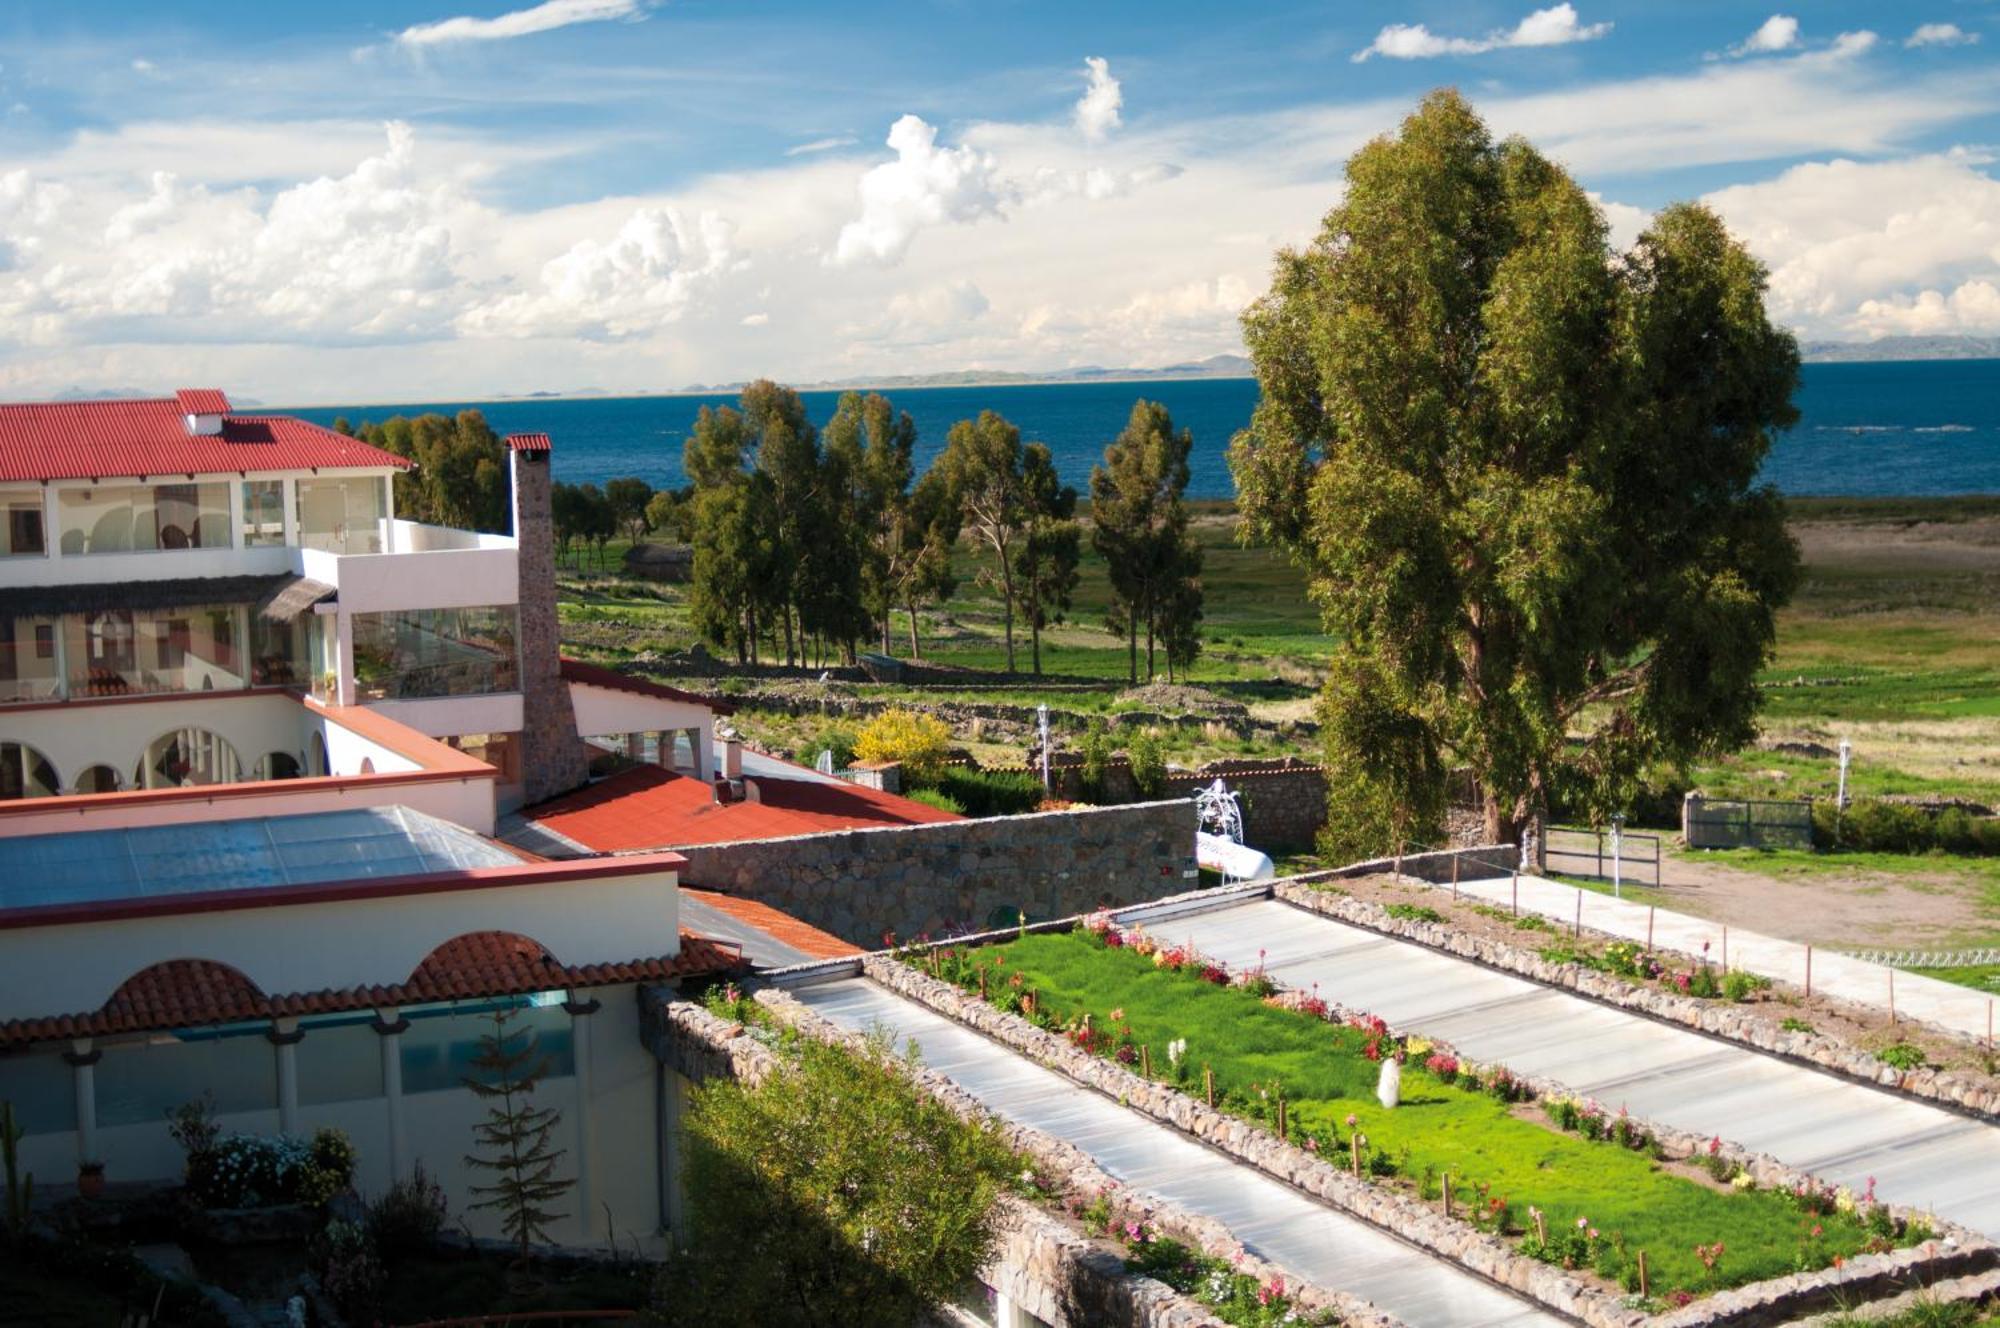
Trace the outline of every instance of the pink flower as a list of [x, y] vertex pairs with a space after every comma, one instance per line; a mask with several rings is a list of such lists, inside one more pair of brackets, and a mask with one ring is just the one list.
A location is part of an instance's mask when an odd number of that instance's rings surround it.
[[1580, 1216], [1576, 1221], [1576, 1227], [1580, 1230], [1588, 1230], [1588, 1225], [1587, 1218]]
[[1355, 1127], [1358, 1123], [1356, 1115], [1350, 1112], [1345, 1119], [1347, 1126], [1351, 1128]]
[[1708, 1146], [1708, 1152], [1710, 1156], [1715, 1156], [1719, 1154], [1721, 1146], [1721, 1142], [1718, 1136], [1714, 1136], [1711, 1140]]

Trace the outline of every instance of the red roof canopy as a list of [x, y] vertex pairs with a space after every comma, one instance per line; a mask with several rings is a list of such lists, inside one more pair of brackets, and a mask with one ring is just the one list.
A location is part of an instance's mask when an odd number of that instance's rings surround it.
[[218, 389], [178, 389], [175, 394], [176, 401], [183, 412], [190, 415], [227, 415], [231, 408], [225, 393]]
[[[411, 467], [412, 461], [301, 419], [277, 415], [230, 415], [220, 390], [188, 390], [173, 398], [77, 402], [0, 404], [0, 481], [157, 477], [280, 470]], [[188, 433], [186, 414], [224, 414], [220, 434], [198, 435]], [[220, 410], [194, 409], [183, 403], [191, 401]]]
[[512, 451], [534, 451], [547, 452], [552, 450], [551, 440], [546, 432], [526, 432], [507, 435], [505, 440]]
[[656, 767], [634, 766], [600, 782], [528, 809], [524, 814], [539, 825], [591, 850], [614, 852], [755, 840], [835, 831], [957, 821], [963, 817], [912, 800], [854, 784], [823, 780], [803, 771], [797, 779], [751, 775], [761, 800], [717, 803], [712, 785]]

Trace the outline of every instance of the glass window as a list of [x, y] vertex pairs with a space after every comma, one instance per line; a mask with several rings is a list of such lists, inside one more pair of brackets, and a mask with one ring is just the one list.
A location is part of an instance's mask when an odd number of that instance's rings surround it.
[[[480, 1039], [493, 1033], [495, 1025], [490, 1013], [446, 1010], [432, 1012], [404, 1010], [412, 1025], [400, 1038], [404, 1092], [417, 1093], [462, 1089], [466, 1078], [479, 1075], [471, 1062], [480, 1052]], [[558, 1005], [522, 1008], [509, 1025], [510, 1033], [533, 1030], [537, 1054], [548, 1062], [548, 1078], [574, 1075], [571, 1017]]]
[[235, 606], [198, 606], [160, 610], [111, 610], [65, 617], [71, 697], [233, 690], [248, 686], [243, 647], [242, 609]]
[[0, 801], [56, 795], [61, 791], [60, 779], [51, 762], [33, 747], [18, 742], [0, 742]]
[[283, 545], [285, 541], [284, 480], [244, 480], [242, 484], [243, 521], [242, 534], [244, 547]]
[[98, 1125], [159, 1124], [170, 1110], [207, 1094], [221, 1114], [276, 1107], [276, 1056], [261, 1027], [245, 1028], [218, 1035], [157, 1036], [140, 1043], [108, 1046], [95, 1071]]
[[55, 656], [56, 621], [52, 618], [8, 617], [0, 614], [0, 701], [26, 701], [52, 699], [61, 694], [61, 679]]
[[75, 1072], [56, 1051], [33, 1051], [0, 1056], [0, 1100], [12, 1103], [17, 1126], [27, 1135], [74, 1130], [77, 1123], [74, 1095]]
[[301, 684], [311, 673], [305, 650], [305, 634], [300, 620], [275, 622], [253, 612], [249, 624], [251, 682], [258, 686], [291, 686]]
[[168, 732], [150, 743], [134, 777], [134, 787], [162, 788], [239, 782], [241, 775], [240, 761], [228, 741], [209, 730], [191, 727]]
[[43, 497], [40, 488], [0, 490], [0, 556], [43, 556], [46, 552]]
[[339, 554], [363, 554], [383, 552], [383, 524], [388, 512], [385, 480], [378, 476], [302, 479], [295, 482], [300, 545]]
[[373, 1016], [364, 1016], [361, 1020], [307, 1026], [296, 1053], [300, 1104], [309, 1105], [367, 1099], [383, 1095], [381, 1038], [368, 1021]]
[[69, 555], [140, 550], [171, 550], [230, 547], [227, 483], [181, 483], [154, 485], [120, 485], [62, 489], [58, 493], [62, 554]]
[[359, 696], [368, 700], [458, 696], [510, 691], [517, 688], [517, 610], [511, 606], [502, 606], [360, 614], [353, 615], [354, 671]]

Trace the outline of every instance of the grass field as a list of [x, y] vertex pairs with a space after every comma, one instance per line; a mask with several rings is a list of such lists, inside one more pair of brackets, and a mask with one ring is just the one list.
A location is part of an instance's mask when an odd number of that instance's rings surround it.
[[[1932, 500], [1803, 500], [1793, 504], [1794, 528], [1805, 557], [1805, 575], [1795, 602], [1781, 614], [1777, 656], [1765, 672], [1767, 740], [1830, 751], [1844, 735], [1854, 743], [1851, 792], [1947, 795], [2000, 803], [2000, 498]], [[1227, 504], [1199, 504], [1194, 529], [1205, 553], [1203, 651], [1188, 680], [1244, 702], [1265, 723], [1306, 719], [1330, 646], [1299, 570], [1271, 549], [1240, 547]], [[1106, 564], [1087, 546], [1069, 619], [1044, 634], [1043, 663], [1046, 674], [1101, 683], [1106, 690], [1047, 694], [1015, 682], [975, 683], [954, 697], [871, 688], [887, 697], [1003, 701], [1092, 715], [1136, 707], [1115, 694], [1128, 669], [1124, 643], [1101, 628], [1109, 591]], [[564, 576], [562, 614], [570, 649], [613, 660], [691, 646], [683, 587], [650, 583], [588, 567]], [[1006, 664], [998, 599], [976, 574], [984, 562], [967, 546], [957, 556], [961, 590], [921, 623], [926, 658], [971, 669], [999, 670]], [[1717, 796], [1831, 795], [1838, 776], [1831, 756], [1753, 748], [1692, 771], [1699, 785]], [[907, 624], [899, 613], [893, 633], [896, 653], [908, 653]], [[1028, 668], [1027, 633], [1017, 628], [1016, 668]], [[624, 545], [613, 543], [604, 566], [617, 569]]]
[[[1543, 1210], [1550, 1231], [1572, 1230], [1580, 1220], [1606, 1237], [1598, 1270], [1616, 1279], [1631, 1270], [1638, 1251], [1647, 1251], [1656, 1289], [1714, 1290], [1821, 1265], [1861, 1248], [1869, 1234], [1852, 1220], [1807, 1217], [1785, 1196], [1765, 1190], [1734, 1191], [1656, 1161], [1642, 1152], [1551, 1128], [1530, 1108], [1443, 1080], [1423, 1069], [1417, 1054], [1404, 1067], [1402, 1105], [1385, 1110], [1374, 1097], [1379, 1065], [1363, 1055], [1368, 1033], [1267, 1004], [1243, 986], [1218, 987], [1185, 973], [1170, 973], [1129, 948], [1108, 949], [1084, 933], [1045, 933], [996, 947], [1004, 962], [990, 970], [990, 985], [1014, 973], [1045, 1007], [1067, 1021], [1088, 1013], [1097, 1029], [1129, 1028], [1133, 1041], [1148, 1046], [1152, 1065], [1166, 1068], [1168, 1042], [1185, 1038], [1187, 1077], [1199, 1093], [1201, 1066], [1213, 1070], [1218, 1091], [1244, 1114], [1261, 1115], [1272, 1094], [1283, 1094], [1294, 1131], [1309, 1132], [1329, 1154], [1356, 1129], [1395, 1162], [1398, 1176], [1425, 1186], [1448, 1170], [1461, 1196], [1482, 1193], [1510, 1204], [1519, 1230], [1527, 1230], [1531, 1207]], [[1721, 1242], [1727, 1251], [1711, 1271], [1694, 1252], [1696, 1245]], [[973, 951], [975, 964], [992, 952]]]

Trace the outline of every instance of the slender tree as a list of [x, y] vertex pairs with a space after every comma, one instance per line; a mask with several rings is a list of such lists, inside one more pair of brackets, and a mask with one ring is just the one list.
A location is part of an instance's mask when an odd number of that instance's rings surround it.
[[1156, 644], [1167, 642], [1169, 670], [1190, 664], [1199, 648], [1202, 550], [1192, 541], [1184, 497], [1193, 442], [1190, 430], [1176, 430], [1166, 406], [1141, 399], [1091, 475], [1092, 546], [1107, 560], [1112, 590], [1106, 617], [1107, 627], [1127, 637], [1129, 680], [1138, 682], [1138, 639], [1142, 630], [1146, 638], [1146, 677], [1154, 676]]
[[895, 603], [902, 605], [908, 618], [912, 658], [921, 658], [920, 613], [925, 606], [947, 600], [955, 593], [957, 582], [952, 563], [952, 551], [959, 537], [962, 517], [945, 473], [935, 464], [913, 490], [899, 518], [885, 574]]
[[493, 1015], [494, 1030], [480, 1038], [480, 1051], [470, 1062], [478, 1074], [464, 1078], [465, 1086], [487, 1105], [487, 1119], [473, 1126], [476, 1152], [465, 1156], [467, 1165], [492, 1178], [492, 1183], [469, 1187], [476, 1198], [468, 1207], [498, 1211], [503, 1228], [525, 1262], [535, 1241], [546, 1240], [548, 1228], [566, 1215], [552, 1208], [575, 1184], [574, 1178], [559, 1178], [555, 1170], [565, 1151], [555, 1147], [550, 1137], [562, 1118], [558, 1109], [533, 1105], [534, 1089], [549, 1072], [549, 1061], [541, 1055], [533, 1030], [511, 1028], [516, 1012], [504, 1008]]
[[1023, 612], [1031, 630], [1031, 666], [1034, 674], [1041, 675], [1041, 635], [1045, 627], [1062, 621], [1077, 583], [1080, 552], [1080, 527], [1073, 518], [1077, 500], [1075, 489], [1060, 484], [1049, 448], [1040, 442], [1027, 444], [1023, 452], [1021, 485], [1023, 530], [1015, 552], [1015, 582], [1020, 588]]
[[1420, 782], [1440, 780], [1446, 751], [1472, 767], [1485, 791], [1488, 836], [1511, 839], [1562, 783], [1592, 815], [1622, 807], [1649, 761], [1680, 762], [1734, 748], [1753, 734], [1757, 672], [1772, 650], [1775, 614], [1796, 584], [1797, 560], [1775, 493], [1755, 480], [1774, 433], [1796, 420], [1797, 346], [1764, 312], [1765, 271], [1708, 209], [1682, 205], [1661, 210], [1629, 253], [1612, 255], [1602, 214], [1567, 173], [1518, 138], [1497, 144], [1458, 93], [1431, 94], [1400, 128], [1350, 158], [1347, 191], [1307, 250], [1280, 252], [1273, 287], [1243, 317], [1263, 393], [1251, 423], [1230, 449], [1247, 538], [1272, 540], [1303, 564], [1347, 674], [1374, 682], [1327, 692], [1331, 720], [1362, 699], [1397, 706], [1398, 766]]
[[1008, 671], [1016, 668], [1014, 621], [1019, 598], [1016, 580], [1017, 551], [1027, 525], [1023, 499], [1022, 451], [1019, 430], [997, 413], [987, 409], [974, 420], [962, 420], [953, 426], [938, 464], [961, 515], [963, 528], [991, 554], [991, 562], [980, 569], [980, 579], [1000, 590]]
[[897, 563], [905, 551], [910, 520], [911, 485], [916, 428], [907, 412], [897, 412], [883, 395], [844, 393], [823, 434], [828, 468], [834, 475], [838, 506], [831, 524], [833, 535], [851, 542], [859, 559], [860, 602], [886, 654], [890, 649], [890, 615], [897, 602]]
[[648, 511], [654, 493], [651, 486], [641, 478], [628, 476], [611, 479], [604, 485], [604, 494], [610, 505], [614, 521], [632, 543], [638, 543], [651, 529]]

